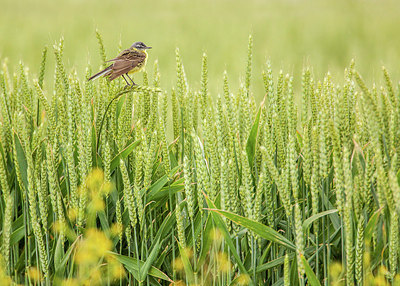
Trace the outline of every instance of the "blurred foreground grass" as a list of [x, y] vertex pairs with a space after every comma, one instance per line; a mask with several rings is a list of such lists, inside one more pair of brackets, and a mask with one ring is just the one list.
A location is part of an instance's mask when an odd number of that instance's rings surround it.
[[[202, 51], [206, 51], [210, 61], [209, 70], [210, 82], [210, 91], [222, 93], [222, 72], [227, 69], [231, 78], [244, 78], [247, 38], [250, 32], [254, 35], [254, 89], [256, 100], [261, 100], [264, 94], [260, 73], [269, 57], [274, 67], [291, 71], [299, 77], [304, 64], [313, 65], [316, 76], [322, 76], [328, 69], [340, 82], [343, 67], [355, 56], [360, 71], [368, 81], [380, 74], [380, 68], [384, 63], [395, 79], [400, 74], [395, 69], [400, 63], [399, 45], [400, 39], [397, 35], [397, 28], [400, 24], [400, 5], [398, 1], [263, 1], [256, 0], [216, 1], [207, 0], [183, 1], [178, 0], [122, 1], [99, 0], [71, 1], [28, 0], [24, 1], [0, 0], [0, 56], [9, 58], [12, 67], [22, 60], [28, 67], [39, 67], [42, 46], [54, 44], [62, 35], [65, 39], [65, 58], [69, 60], [66, 68], [75, 67], [79, 75], [83, 77], [88, 60], [96, 71], [101, 64], [96, 43], [95, 30], [99, 28], [104, 38], [108, 58], [118, 53], [119, 42], [124, 49], [138, 39], [154, 47], [150, 55], [150, 62], [159, 59], [163, 87], [172, 87], [175, 74], [175, 62], [174, 51], [177, 46], [181, 49], [189, 81], [197, 89], [200, 76]], [[52, 88], [52, 78], [46, 78], [47, 88]], [[235, 90], [241, 82], [231, 83]], [[152, 64], [148, 68], [152, 74]], [[298, 88], [300, 81], [294, 83]]]

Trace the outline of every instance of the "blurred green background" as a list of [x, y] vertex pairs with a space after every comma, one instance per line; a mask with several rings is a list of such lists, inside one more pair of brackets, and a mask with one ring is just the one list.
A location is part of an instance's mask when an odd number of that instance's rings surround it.
[[[0, 0], [0, 57], [9, 59], [10, 66], [17, 67], [20, 59], [36, 74], [39, 68], [41, 52], [45, 45], [50, 46], [63, 36], [65, 40], [65, 61], [68, 69], [74, 67], [83, 78], [88, 61], [96, 72], [101, 64], [95, 31], [97, 27], [103, 36], [108, 59], [117, 55], [120, 42], [124, 49], [139, 39], [152, 47], [147, 70], [152, 73], [154, 59], [159, 59], [163, 87], [170, 88], [175, 84], [175, 48], [179, 46], [190, 85], [193, 89], [199, 86], [202, 53], [206, 50], [209, 60], [210, 92], [222, 93], [222, 72], [227, 69], [232, 89], [237, 89], [245, 74], [248, 35], [252, 33], [254, 37], [253, 62], [253, 85], [256, 98], [261, 99], [263, 95], [261, 72], [267, 59], [271, 60], [275, 74], [281, 69], [299, 76], [304, 65], [311, 65], [316, 76], [321, 77], [329, 69], [338, 82], [343, 76], [343, 71], [352, 58], [356, 58], [356, 66], [368, 81], [381, 81], [381, 65], [387, 66], [394, 79], [398, 79], [400, 59], [400, 1], [342, 1], [305, 1], [217, 0], [150, 0], [146, 1], [110, 0], [75, 0], [63, 1], [41, 0]], [[46, 86], [52, 89], [52, 71], [48, 73]], [[50, 69], [54, 66], [53, 54], [50, 48]], [[300, 77], [294, 80], [300, 87]]]

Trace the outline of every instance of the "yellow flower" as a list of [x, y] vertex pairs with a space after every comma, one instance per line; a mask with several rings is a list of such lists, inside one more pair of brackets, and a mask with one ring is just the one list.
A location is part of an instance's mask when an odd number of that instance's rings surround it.
[[77, 279], [71, 278], [70, 279], [66, 279], [61, 282], [61, 286], [72, 286], [79, 285], [79, 281]]
[[112, 246], [112, 242], [106, 237], [104, 233], [96, 229], [89, 229], [86, 233], [84, 240], [79, 244], [77, 253], [75, 259], [78, 264], [93, 264], [97, 262], [100, 258], [106, 255], [108, 251], [110, 251]]
[[106, 195], [110, 194], [113, 189], [114, 186], [113, 185], [111, 182], [104, 182], [102, 189], [102, 193]]
[[217, 255], [217, 259], [219, 271], [224, 273], [228, 272], [231, 268], [231, 263], [226, 253], [224, 252], [219, 252]]
[[57, 221], [53, 223], [53, 231], [57, 233], [65, 232], [66, 227], [65, 223], [58, 221]]
[[7, 286], [12, 284], [12, 281], [10, 277], [6, 275], [6, 272], [4, 264], [3, 256], [0, 253], [0, 285], [4, 285]]
[[86, 180], [86, 184], [88, 188], [91, 192], [99, 192], [104, 182], [104, 172], [100, 169], [96, 168], [91, 171]]
[[42, 280], [42, 276], [41, 273], [38, 268], [34, 267], [29, 267], [27, 271], [28, 277], [36, 283]]
[[119, 236], [123, 231], [123, 225], [119, 223], [114, 223], [111, 227], [111, 234], [114, 236]]
[[95, 268], [91, 271], [90, 276], [90, 278], [87, 285], [101, 285], [102, 283], [101, 284], [103, 276], [103, 275], [100, 269], [99, 268]]
[[182, 259], [179, 257], [174, 260], [174, 265], [173, 263], [175, 270], [175, 271], [179, 272], [183, 272], [184, 271], [184, 267]]
[[396, 286], [400, 286], [400, 274], [396, 274], [398, 275], [395, 275], [394, 280], [394, 284], [392, 285]]
[[242, 274], [238, 277], [237, 284], [238, 285], [243, 285], [241, 286], [249, 285], [249, 284], [251, 280], [250, 281], [250, 276], [247, 274]]
[[99, 211], [104, 210], [105, 206], [105, 204], [102, 198], [98, 196], [94, 196], [96, 197], [92, 197], [92, 200], [90, 204], [90, 210], [94, 212], [98, 212]]
[[[125, 270], [124, 268], [119, 261], [118, 261], [114, 259], [110, 259], [108, 258], [109, 263], [108, 265], [109, 275], [112, 280], [117, 280], [122, 278], [125, 277]], [[111, 255], [110, 257], [112, 257]]]
[[77, 210], [73, 208], [69, 208], [68, 211], [68, 217], [71, 222], [75, 221], [77, 217], [78, 212]]
[[214, 242], [214, 243], [218, 244], [222, 243], [223, 237], [223, 236], [221, 232], [218, 228], [214, 228], [210, 233], [211, 238]]
[[334, 285], [339, 285], [340, 273], [341, 275], [342, 269], [342, 264], [338, 262], [335, 262], [331, 264], [329, 271], [330, 271], [329, 274], [331, 278], [333, 286]]
[[187, 257], [190, 259], [193, 255], [193, 253], [192, 249], [187, 247], [187, 248], [184, 249], [185, 252]]

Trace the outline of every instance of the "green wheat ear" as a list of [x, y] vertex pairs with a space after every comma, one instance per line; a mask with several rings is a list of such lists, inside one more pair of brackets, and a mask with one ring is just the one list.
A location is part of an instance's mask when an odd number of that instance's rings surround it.
[[47, 55], [47, 46], [43, 49], [42, 54], [42, 58], [40, 68], [39, 74], [38, 81], [40, 88], [43, 88], [43, 84], [44, 78], [45, 70]]
[[102, 62], [102, 67], [105, 68], [106, 60], [106, 53], [105, 51], [103, 39], [101, 34], [99, 30], [97, 28], [96, 31], [96, 37], [98, 41], [99, 47], [99, 51]]
[[249, 97], [250, 87], [251, 78], [252, 70], [252, 56], [253, 42], [253, 38], [251, 34], [249, 36], [248, 43], [247, 62], [246, 70], [245, 85], [246, 92]]
[[[180, 51], [176, 50], [176, 84], [172, 90], [165, 90], [156, 60], [153, 74], [143, 73], [143, 85], [124, 89], [118, 81], [108, 82], [104, 80], [89, 82], [64, 63], [64, 39], [54, 45], [54, 91], [44, 77], [49, 49], [44, 47], [37, 80], [21, 61], [11, 76], [5, 60], [0, 73], [0, 214], [1, 221], [0, 254], [0, 284], [59, 284], [63, 283], [88, 284], [130, 283], [134, 285], [176, 283], [204, 285], [275, 285], [316, 285], [340, 282], [349, 285], [376, 283], [396, 284], [399, 280], [399, 235], [400, 187], [398, 178], [400, 163], [400, 106], [399, 87], [383, 67], [382, 86], [367, 83], [355, 69], [354, 61], [344, 70], [344, 79], [336, 81], [329, 72], [321, 79], [314, 75], [311, 67], [305, 67], [300, 77], [280, 71], [275, 79], [270, 60], [260, 75], [252, 75], [253, 37], [249, 35], [246, 72], [237, 90], [233, 81], [224, 71], [219, 95], [211, 90], [214, 79], [208, 69], [209, 63], [205, 52], [202, 58], [201, 78], [190, 88]], [[258, 76], [262, 78], [266, 95], [259, 108], [252, 93]], [[100, 33], [96, 31], [101, 57], [105, 61], [104, 45]], [[299, 79], [302, 84], [298, 89], [295, 84]]]

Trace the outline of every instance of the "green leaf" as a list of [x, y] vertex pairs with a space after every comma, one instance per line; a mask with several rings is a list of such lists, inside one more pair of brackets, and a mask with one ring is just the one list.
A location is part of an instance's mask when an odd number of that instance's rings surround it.
[[197, 268], [200, 269], [207, 257], [208, 252], [211, 247], [212, 243], [211, 233], [212, 229], [212, 221], [210, 218], [210, 216], [208, 216], [205, 228], [203, 235], [203, 242], [200, 254], [199, 256]]
[[262, 106], [261, 104], [258, 111], [252, 127], [249, 136], [247, 140], [246, 148], [249, 164], [252, 168], [255, 155], [256, 145], [258, 134], [260, 118], [261, 110], [262, 110]]
[[60, 236], [58, 236], [58, 237], [54, 254], [54, 266], [56, 270], [59, 270], [62, 266], [62, 262], [63, 258], [65, 255], [63, 249], [63, 240], [65, 239]]
[[168, 197], [170, 194], [173, 195], [176, 193], [184, 190], [184, 185], [182, 184], [184, 180], [183, 178], [174, 183], [174, 185], [164, 187], [156, 193], [154, 192], [153, 191], [150, 197], [150, 195], [148, 196], [149, 200], [152, 200], [157, 201], [164, 197]]
[[365, 229], [365, 240], [369, 242], [371, 240], [373, 231], [375, 227], [379, 217], [383, 209], [383, 207], [382, 207], [376, 211], [370, 218]]
[[25, 226], [21, 226], [13, 231], [10, 237], [10, 246], [17, 244], [24, 236], [25, 232]]
[[178, 171], [180, 167], [179, 166], [174, 168], [170, 171], [170, 172], [162, 177], [153, 184], [150, 187], [148, 193], [148, 200], [153, 200], [159, 197], [159, 193], [162, 188], [163, 188], [170, 178], [173, 178], [174, 176]]
[[321, 285], [315, 274], [311, 268], [308, 262], [303, 255], [300, 255], [308, 280], [308, 284], [311, 286], [321, 286]]
[[290, 268], [290, 284], [293, 285], [300, 285], [299, 281], [298, 268], [297, 259], [293, 259]]
[[232, 281], [229, 285], [229, 286], [244, 285], [249, 285], [248, 283], [250, 279], [249, 277], [242, 277], [247, 275], [242, 273], [240, 274], [233, 280]]
[[[79, 239], [76, 239], [70, 246], [64, 255], [62, 259], [59, 259], [58, 257], [57, 265], [55, 265], [55, 268], [56, 276], [61, 277], [63, 277], [63, 273], [66, 265], [70, 258], [72, 251], [74, 250]], [[58, 241], [57, 243], [57, 248], [58, 246]], [[57, 240], [60, 241], [60, 240], [61, 239]]]
[[147, 275], [149, 270], [153, 263], [159, 252], [160, 246], [160, 239], [158, 239], [144, 264], [143, 268], [141, 268], [140, 276], [140, 280], [142, 283], [145, 279]]
[[331, 209], [314, 215], [310, 217], [303, 222], [303, 230], [306, 231], [309, 226], [316, 220], [324, 216], [330, 214], [335, 213], [339, 210], [335, 209]]
[[169, 250], [167, 246], [161, 253], [162, 254], [159, 254], [156, 261], [153, 265], [158, 268], [162, 266], [161, 265], [164, 263], [165, 257], [169, 254]]
[[14, 139], [16, 152], [17, 158], [16, 158], [19, 165], [19, 168], [21, 176], [25, 190], [28, 190], [27, 168], [27, 162], [25, 154], [20, 140], [15, 131], [14, 134]]
[[171, 212], [165, 217], [161, 225], [158, 230], [154, 239], [157, 239], [167, 237], [170, 232], [176, 220], [176, 218], [175, 211], [173, 212], [171, 214]]
[[128, 95], [123, 95], [125, 96], [121, 96], [118, 101], [116, 105], [116, 118], [118, 119], [121, 112], [123, 105], [124, 107], [125, 100], [127, 96]]
[[[232, 254], [234, 257], [242, 274], [248, 274], [241, 260], [235, 247], [229, 232], [224, 222], [221, 217], [217, 213], [213, 212], [210, 212], [214, 222], [217, 227], [222, 233], [224, 237], [226, 242], [230, 249]], [[207, 204], [209, 208], [215, 209], [215, 204], [204, 194]]]
[[273, 229], [256, 221], [252, 220], [230, 212], [222, 210], [216, 209], [208, 209], [211, 211], [222, 215], [231, 220], [237, 224], [241, 225], [254, 232], [263, 238], [284, 246], [292, 250], [296, 249], [295, 245], [283, 236]]
[[[135, 277], [137, 277], [138, 282], [139, 281], [138, 272], [138, 260], [135, 258], [122, 255], [112, 252], [110, 252], [110, 254], [114, 255], [117, 260], [124, 265], [127, 270]], [[173, 283], [174, 281], [169, 278], [166, 274], [157, 268], [153, 266], [151, 266], [148, 272], [148, 274], [156, 278], [162, 279]], [[141, 271], [145, 264], [144, 262], [139, 260], [139, 265], [140, 263]]]
[[102, 228], [102, 229], [107, 236], [109, 236], [110, 232], [110, 229], [109, 222], [105, 213], [104, 210], [101, 210], [100, 212], [99, 210], [97, 214]]
[[186, 277], [189, 284], [193, 284], [195, 280], [194, 279], [194, 275], [192, 267], [190, 263], [190, 261], [186, 253], [186, 249], [182, 246], [181, 242], [177, 241], [178, 242], [179, 250], [184, 268], [185, 270]]
[[123, 150], [112, 159], [111, 164], [110, 170], [112, 171], [113, 170], [118, 166], [119, 166], [120, 159], [125, 159], [135, 148], [136, 147], [140, 144], [140, 140], [136, 140], [138, 141], [135, 141], [126, 146]]
[[[262, 272], [270, 269], [284, 264], [285, 256], [283, 256], [278, 258], [263, 264], [256, 267], [256, 273]], [[289, 260], [292, 260], [295, 256], [295, 254], [296, 253], [292, 252], [288, 254], [289, 258]]]
[[[25, 231], [24, 216], [22, 213], [19, 217], [12, 222], [12, 232], [10, 238], [10, 247], [17, 244], [24, 236], [25, 235]], [[14, 193], [13, 191], [12, 194]]]

